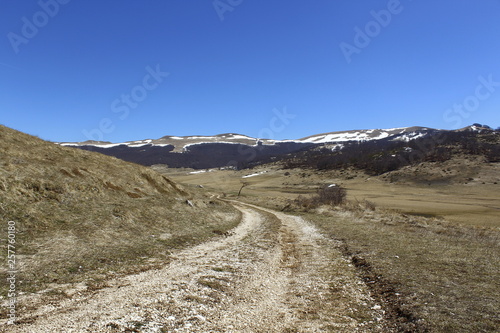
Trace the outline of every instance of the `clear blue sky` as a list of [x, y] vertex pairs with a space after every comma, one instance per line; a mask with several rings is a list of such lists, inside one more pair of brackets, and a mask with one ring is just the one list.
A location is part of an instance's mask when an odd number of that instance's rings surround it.
[[[84, 141], [88, 136], [114, 142], [160, 137], [164, 135], [210, 135], [228, 132], [235, 132], [253, 136], [271, 136], [276, 139], [299, 138], [313, 134], [339, 130], [399, 127], [417, 125], [449, 129], [461, 127], [477, 122], [500, 127], [500, 0], [399, 0], [383, 1], [321, 0], [313, 1], [281, 0], [222, 0], [214, 1], [154, 0], [60, 0], [22, 1], [0, 0], [0, 123], [51, 141]], [[276, 117], [277, 110], [283, 114], [284, 110], [295, 117]], [[155, 78], [148, 72], [161, 71]]]

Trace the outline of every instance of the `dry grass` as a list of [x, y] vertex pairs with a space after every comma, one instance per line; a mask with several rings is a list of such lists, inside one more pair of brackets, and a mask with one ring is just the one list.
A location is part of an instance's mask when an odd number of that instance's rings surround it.
[[[261, 171], [268, 171], [262, 175], [244, 179], [249, 184], [242, 191], [243, 197], [268, 197], [273, 201], [280, 201], [273, 198], [295, 199], [300, 194], [307, 196], [316, 192], [319, 187], [325, 184], [337, 184], [347, 189], [348, 199], [373, 202], [377, 206], [401, 211], [403, 213], [441, 216], [448, 220], [464, 224], [500, 228], [500, 202], [498, 198], [500, 187], [500, 163], [481, 164], [477, 161], [467, 160], [454, 160], [442, 165], [430, 163], [409, 169], [405, 178], [398, 176], [398, 181], [390, 182], [391, 174], [375, 177], [371, 177], [358, 170], [336, 170], [325, 172], [314, 172], [310, 170], [281, 170], [279, 166], [267, 165], [252, 170], [232, 171], [215, 171], [203, 174], [188, 174], [189, 170], [181, 170], [156, 168], [180, 183], [194, 186], [200, 184], [211, 190], [236, 196], [243, 175]], [[438, 182], [412, 182], [414, 171], [421, 174], [433, 171], [437, 177], [440, 171], [449, 169], [456, 174], [462, 169], [465, 173], [454, 177], [461, 182], [445, 185]], [[472, 181], [466, 180], [473, 177]]]
[[[480, 165], [470, 164], [467, 170], [477, 168], [472, 181], [468, 180], [461, 184], [441, 185], [436, 183], [412, 184], [410, 175], [405, 182], [390, 182], [383, 177], [370, 177], [355, 171], [314, 173], [298, 169], [285, 171], [267, 166], [267, 174], [245, 179], [249, 182], [240, 199], [244, 201], [279, 210], [295, 211], [320, 227], [325, 234], [342, 242], [345, 256], [354, 264], [374, 295], [382, 301], [389, 318], [402, 331], [463, 332], [496, 332], [500, 326], [498, 311], [500, 307], [498, 276], [500, 266], [498, 186], [497, 182], [499, 165], [493, 164]], [[341, 208], [321, 207], [306, 213], [303, 208], [287, 204], [300, 194], [305, 195], [312, 194], [320, 185], [335, 183], [346, 187], [349, 201]], [[238, 184], [245, 172], [216, 171], [203, 175], [187, 175], [185, 171], [176, 173], [172, 170], [172, 177], [187, 184], [202, 184], [208, 188], [236, 196]], [[452, 171], [464, 167], [456, 160], [450, 167]], [[436, 166], [421, 166], [426, 173]], [[463, 165], [473, 162], [464, 160]]]
[[[371, 202], [349, 201], [341, 207], [324, 206], [306, 212], [299, 206], [288, 206], [287, 210], [303, 217], [317, 225], [328, 236], [341, 242], [344, 255], [358, 268], [358, 272], [375, 296], [384, 306], [388, 320], [396, 326], [398, 331], [411, 332], [497, 332], [500, 322], [498, 311], [500, 307], [498, 276], [500, 269], [500, 231], [491, 228], [459, 225], [440, 218], [403, 214], [390, 210], [374, 208]], [[276, 202], [268, 198], [246, 197], [242, 200], [276, 209]]]
[[334, 207], [339, 205], [345, 202], [346, 196], [346, 191], [343, 187], [337, 186], [330, 186], [326, 185], [317, 190], [317, 192], [315, 195], [307, 197], [300, 195], [293, 201], [290, 201], [289, 205], [293, 204], [298, 206], [302, 208], [306, 211], [316, 208], [323, 205], [326, 205]]
[[[85, 281], [90, 288], [99, 288], [108, 277], [118, 274], [126, 274], [167, 262], [170, 250], [199, 242], [214, 236], [213, 230], [227, 231], [239, 222], [240, 213], [227, 204], [213, 201], [198, 191], [188, 190], [150, 169], [96, 153], [58, 146], [0, 125], [0, 220], [3, 227], [10, 220], [17, 222], [16, 250], [19, 273], [17, 290], [26, 293], [42, 290], [53, 284], [60, 285]], [[5, 244], [7, 237], [6, 226], [0, 240]], [[5, 246], [1, 247], [0, 256], [6, 258]], [[6, 286], [2, 283], [0, 293], [5, 296]], [[3, 263], [2, 277], [6, 267]], [[187, 204], [188, 199], [193, 206]]]
[[329, 208], [320, 209], [314, 213], [300, 213], [320, 227], [326, 234], [345, 243], [344, 254], [350, 258], [374, 294], [385, 303], [389, 318], [398, 323], [401, 330], [416, 331], [455, 332], [495, 332], [500, 324], [498, 313], [500, 306], [500, 289], [497, 277], [500, 270], [500, 234], [492, 229], [457, 226], [441, 219], [412, 216], [381, 210], [374, 211], [365, 208], [365, 204], [351, 203], [350, 208], [333, 210]]

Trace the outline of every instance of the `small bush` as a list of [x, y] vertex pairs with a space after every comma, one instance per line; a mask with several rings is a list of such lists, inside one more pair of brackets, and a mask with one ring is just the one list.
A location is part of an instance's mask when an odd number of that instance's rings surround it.
[[312, 208], [315, 208], [313, 200], [313, 198], [309, 197], [307, 197], [300, 195], [294, 200], [294, 204], [295, 204], [300, 207], [305, 209], [307, 211]]
[[346, 196], [346, 192], [345, 188], [339, 186], [335, 186], [329, 185], [330, 186], [325, 186], [318, 190], [316, 198], [320, 204], [325, 204], [335, 206], [342, 204], [345, 200]]
[[367, 200], [364, 200], [363, 204], [365, 208], [366, 209], [371, 211], [375, 211], [376, 210], [376, 206], [375, 203], [372, 202]]
[[323, 205], [337, 206], [344, 203], [346, 198], [347, 193], [345, 188], [338, 186], [326, 185], [319, 189], [318, 188], [317, 194], [311, 197], [306, 197], [299, 195], [293, 202], [300, 207], [304, 208], [306, 211], [310, 209], [316, 208]]

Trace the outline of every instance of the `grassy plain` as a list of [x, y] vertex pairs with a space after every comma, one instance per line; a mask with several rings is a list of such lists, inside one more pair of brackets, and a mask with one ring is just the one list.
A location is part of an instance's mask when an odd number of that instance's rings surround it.
[[[382, 302], [388, 318], [396, 323], [401, 332], [497, 332], [500, 327], [498, 312], [500, 305], [498, 277], [500, 270], [500, 201], [498, 197], [500, 179], [499, 164], [482, 165], [466, 176], [457, 175], [453, 182], [442, 183], [434, 176], [415, 181], [401, 173], [371, 177], [357, 170], [318, 172], [297, 169], [283, 170], [275, 166], [240, 171], [220, 170], [202, 173], [193, 173], [189, 170], [159, 170], [188, 187], [201, 185], [215, 196], [235, 197], [243, 185], [240, 200], [302, 216], [315, 224], [328, 236], [343, 243], [343, 254], [355, 265], [374, 296]], [[342, 207], [321, 207], [306, 211], [292, 203], [298, 195], [314, 193], [318, 187], [325, 184], [338, 184], [347, 188], [348, 202]], [[259, 173], [251, 177], [242, 177]]]
[[[368, 200], [374, 202], [378, 207], [385, 208], [411, 215], [432, 216], [463, 224], [486, 227], [500, 228], [500, 163], [481, 166], [472, 177], [467, 176], [462, 179], [444, 184], [436, 181], [425, 181], [411, 182], [410, 177], [391, 182], [390, 175], [370, 176], [361, 171], [354, 170], [338, 171], [315, 171], [298, 169], [282, 170], [276, 166], [264, 167], [241, 171], [223, 170], [192, 174], [193, 170], [167, 169], [157, 166], [156, 168], [179, 182], [189, 186], [201, 185], [219, 194], [236, 195], [243, 184], [247, 184], [242, 191], [243, 196], [266, 196], [276, 203], [276, 209], [287, 199], [295, 199], [297, 195], [314, 193], [319, 186], [326, 184], [337, 184], [347, 188], [348, 200], [359, 201]], [[260, 172], [264, 172], [259, 175], [247, 178], [242, 177]]]

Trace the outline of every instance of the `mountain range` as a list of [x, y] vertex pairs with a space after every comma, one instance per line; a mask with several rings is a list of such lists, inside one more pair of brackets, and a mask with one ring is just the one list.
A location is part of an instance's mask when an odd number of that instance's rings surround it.
[[475, 124], [458, 130], [444, 130], [418, 126], [397, 128], [341, 131], [318, 134], [295, 140], [278, 140], [255, 138], [241, 134], [229, 133], [210, 136], [165, 136], [158, 139], [148, 139], [116, 143], [100, 141], [68, 142], [59, 142], [60, 145], [69, 146], [117, 157], [124, 160], [148, 166], [156, 164], [164, 164], [170, 167], [184, 167], [196, 169], [217, 168], [243, 168], [257, 164], [271, 161], [285, 155], [318, 148], [340, 149], [346, 144], [379, 141], [386, 141], [405, 142], [445, 132], [475, 131], [492, 130], [488, 125]]

